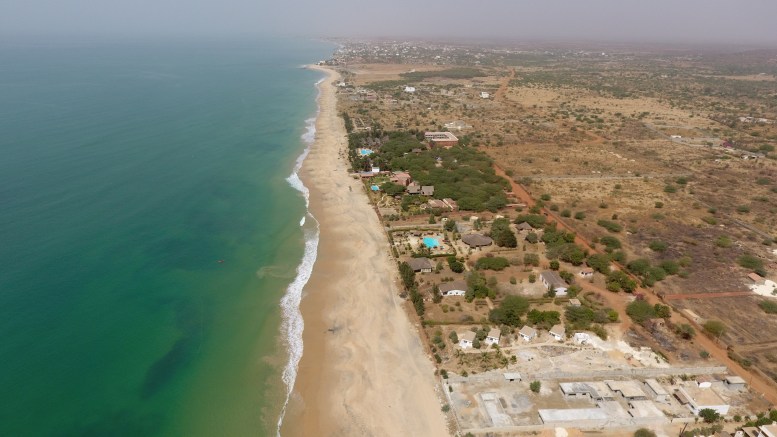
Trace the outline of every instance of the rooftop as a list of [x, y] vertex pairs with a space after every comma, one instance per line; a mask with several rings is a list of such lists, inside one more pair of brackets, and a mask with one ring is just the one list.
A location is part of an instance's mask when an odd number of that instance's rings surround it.
[[738, 376], [729, 376], [725, 378], [726, 383], [731, 384], [746, 384], [746, 381], [742, 378]]
[[488, 333], [487, 336], [492, 338], [499, 339], [501, 335], [501, 331], [500, 330], [496, 328], [492, 328]]
[[438, 287], [441, 293], [446, 293], [453, 290], [460, 290], [467, 291], [467, 284], [463, 281], [453, 281], [441, 283]]
[[523, 326], [519, 332], [521, 335], [528, 336], [535, 336], [537, 332], [536, 329], [533, 328], [529, 326]]
[[646, 396], [644, 392], [641, 388], [641, 384], [635, 381], [632, 380], [628, 381], [606, 381], [606, 383], [610, 389], [616, 392], [620, 392], [624, 397], [629, 398], [645, 397]]
[[701, 408], [708, 406], [726, 405], [727, 404], [712, 388], [703, 389], [695, 387], [682, 387], [678, 389], [680, 393], [683, 393], [690, 403], [694, 404], [698, 407]]
[[653, 379], [646, 379], [645, 382], [648, 386], [652, 390], [658, 395], [668, 395], [668, 393], [660, 384], [657, 380]]
[[475, 338], [475, 332], [471, 331], [466, 331], [466, 332], [462, 334], [459, 338], [461, 339], [459, 340], [465, 340], [471, 342], [473, 342]]
[[562, 287], [560, 288], [565, 288], [568, 286], [564, 280], [559, 276], [558, 272], [550, 270], [551, 271], [542, 271], [541, 276], [546, 283], [555, 288]]
[[479, 234], [468, 234], [461, 237], [462, 242], [472, 247], [477, 247], [488, 246], [492, 244], [493, 240], [489, 237]]
[[538, 410], [540, 417], [544, 423], [564, 422], [568, 422], [598, 420], [607, 420], [609, 416], [608, 416], [607, 412], [599, 408], [582, 408], [580, 409], [542, 409]]
[[424, 137], [426, 140], [433, 141], [456, 141], [459, 139], [450, 132], [444, 131], [446, 132], [425, 132]]
[[557, 324], [551, 328], [550, 333], [556, 335], [561, 336], [565, 335], [565, 330], [562, 324]]
[[434, 268], [432, 262], [428, 258], [423, 257], [419, 258], [412, 258], [407, 261], [408, 265], [415, 271]]

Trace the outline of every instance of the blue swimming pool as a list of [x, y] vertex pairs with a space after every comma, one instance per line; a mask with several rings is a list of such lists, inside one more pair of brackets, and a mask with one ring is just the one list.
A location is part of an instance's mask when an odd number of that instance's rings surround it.
[[439, 241], [435, 238], [431, 237], [423, 237], [423, 242], [426, 247], [431, 248], [439, 247], [440, 245]]
[[372, 150], [368, 149], [359, 149], [359, 151], [360, 155], [365, 156], [366, 156], [370, 155], [374, 153]]
[[371, 190], [374, 191], [379, 191], [380, 189], [378, 185], [371, 185]]

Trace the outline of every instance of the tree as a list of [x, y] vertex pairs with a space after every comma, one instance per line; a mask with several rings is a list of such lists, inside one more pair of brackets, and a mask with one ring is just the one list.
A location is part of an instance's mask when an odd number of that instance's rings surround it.
[[391, 182], [386, 182], [380, 186], [380, 189], [388, 195], [391, 196], [395, 196], [404, 193], [405, 187], [401, 185]]
[[550, 269], [553, 270], [559, 270], [560, 266], [560, 264], [558, 260], [551, 260], [550, 263]]
[[455, 220], [449, 219], [445, 222], [444, 227], [444, 229], [449, 232], [453, 232], [456, 228], [456, 224]]
[[491, 229], [491, 237], [497, 246], [502, 247], [507, 247], [512, 248], [517, 247], [517, 240], [513, 232], [510, 227], [508, 219], [502, 218], [498, 218], [493, 221]]
[[532, 381], [530, 384], [530, 390], [535, 393], [539, 393], [541, 389], [541, 382], [539, 381]]
[[720, 338], [726, 331], [726, 326], [723, 322], [716, 320], [710, 320], [705, 322], [703, 326], [703, 330], [711, 336], [716, 338]]
[[588, 257], [586, 261], [589, 267], [599, 272], [604, 274], [608, 274], [610, 270], [610, 260], [608, 256], [603, 254], [593, 254]]
[[642, 324], [648, 320], [656, 317], [655, 308], [648, 303], [647, 301], [643, 300], [636, 300], [627, 305], [626, 311], [629, 316], [635, 323]]
[[698, 416], [702, 418], [706, 423], [713, 423], [721, 419], [721, 415], [715, 410], [710, 408], [704, 408], [699, 411]]
[[506, 258], [502, 257], [491, 257], [487, 256], [478, 259], [475, 265], [477, 269], [482, 270], [489, 270], [500, 271], [504, 269], [509, 266], [509, 262]]
[[671, 317], [671, 309], [669, 306], [656, 303], [654, 306], [654, 311], [657, 318], [662, 318], [667, 319]]
[[668, 246], [666, 242], [659, 240], [655, 240], [649, 243], [649, 248], [654, 251], [658, 252], [662, 252], [666, 250]]
[[410, 290], [413, 286], [415, 282], [415, 273], [412, 269], [407, 262], [402, 262], [399, 268], [401, 279], [402, 277], [403, 284], [406, 290]]
[[528, 299], [518, 296], [510, 295], [505, 297], [498, 307], [490, 311], [489, 316], [489, 320], [494, 323], [512, 326], [518, 326], [521, 322], [520, 317], [524, 315], [527, 312], [529, 305]]
[[546, 221], [545, 216], [538, 214], [527, 214], [523, 215], [519, 215], [515, 220], [515, 224], [527, 223], [531, 226], [536, 229], [541, 228], [545, 225]]
[[463, 263], [457, 260], [455, 256], [451, 255], [447, 257], [447, 261], [450, 268], [453, 272], [457, 273], [461, 273], [464, 271], [465, 267]]
[[530, 232], [526, 235], [525, 240], [532, 244], [536, 244], [539, 240], [539, 238], [537, 234], [533, 232]]
[[687, 324], [681, 324], [676, 326], [675, 330], [677, 335], [686, 340], [692, 339], [695, 335], [695, 330], [691, 325]]
[[537, 267], [539, 266], [539, 257], [537, 254], [531, 253], [526, 253], [525, 252], [523, 261], [524, 265], [529, 266], [529, 265]]
[[455, 344], [458, 343], [459, 340], [456, 331], [451, 331], [449, 335], [449, 338], [451, 342]]
[[656, 437], [656, 434], [652, 431], [648, 429], [644, 428], [641, 428], [634, 432], [633, 437]]

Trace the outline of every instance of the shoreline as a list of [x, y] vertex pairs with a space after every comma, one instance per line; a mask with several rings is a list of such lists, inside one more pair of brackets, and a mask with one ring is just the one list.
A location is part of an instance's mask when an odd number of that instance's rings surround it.
[[390, 249], [381, 224], [364, 193], [362, 185], [347, 174], [348, 164], [344, 154], [347, 148], [347, 139], [342, 119], [337, 112], [337, 101], [334, 84], [340, 75], [333, 70], [316, 66], [308, 67], [324, 73], [327, 77], [317, 85], [319, 89], [315, 139], [298, 175], [309, 191], [309, 213], [319, 222], [318, 255], [309, 280], [303, 289], [300, 307], [304, 322], [303, 340], [304, 350], [280, 431], [283, 436], [326, 435], [417, 435], [440, 436], [449, 435], [435, 379], [433, 366], [403, 308], [404, 303], [398, 296], [396, 267], [389, 254]]

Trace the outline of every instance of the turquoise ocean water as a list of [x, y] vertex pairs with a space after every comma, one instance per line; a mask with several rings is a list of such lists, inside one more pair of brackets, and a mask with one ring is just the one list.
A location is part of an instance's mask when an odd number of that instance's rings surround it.
[[294, 278], [313, 230], [310, 219], [301, 227], [306, 200], [287, 180], [305, 146], [306, 120], [315, 115], [316, 82], [322, 74], [298, 68], [329, 55], [332, 45], [307, 41], [267, 40], [254, 42], [166, 43], [73, 43], [0, 45], [0, 435], [49, 436], [209, 436], [274, 435], [287, 390], [280, 377], [287, 360], [283, 339], [281, 299]]

